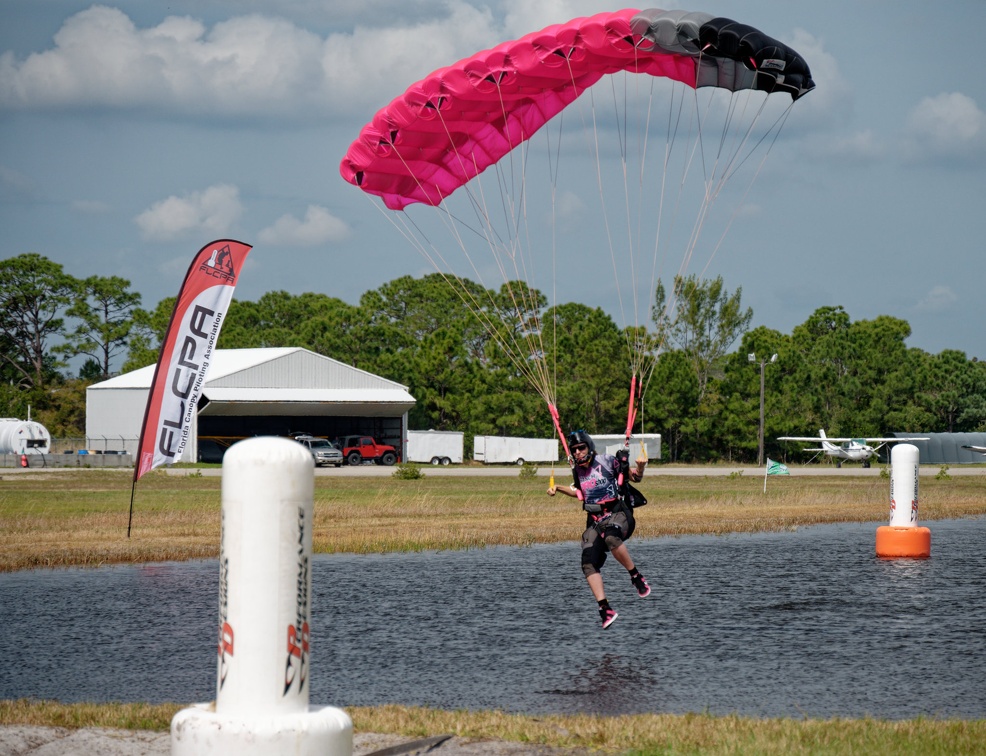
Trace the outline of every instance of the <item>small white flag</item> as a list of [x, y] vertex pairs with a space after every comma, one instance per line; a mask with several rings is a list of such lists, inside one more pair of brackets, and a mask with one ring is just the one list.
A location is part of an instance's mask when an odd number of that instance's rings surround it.
[[788, 475], [790, 474], [787, 466], [779, 462], [771, 460], [767, 457], [767, 466], [766, 475]]

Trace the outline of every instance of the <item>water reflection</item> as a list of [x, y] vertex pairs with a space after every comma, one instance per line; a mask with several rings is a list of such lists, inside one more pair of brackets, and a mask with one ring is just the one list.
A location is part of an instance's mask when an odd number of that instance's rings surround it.
[[585, 701], [566, 701], [562, 707], [569, 713], [590, 713], [606, 715], [618, 715], [626, 712], [627, 702], [642, 698], [655, 702], [667, 699], [667, 695], [661, 696], [660, 677], [638, 658], [626, 657], [608, 651], [599, 658], [584, 661], [566, 678], [564, 686], [538, 691], [543, 696], [585, 696]]
[[[343, 706], [389, 703], [544, 713], [732, 712], [765, 716], [985, 717], [986, 711], [986, 606], [980, 589], [986, 579], [986, 518], [932, 523], [933, 555], [929, 560], [878, 560], [873, 555], [875, 524], [819, 526], [786, 533], [638, 540], [633, 553], [655, 588], [650, 599], [640, 600], [615, 564], [604, 567], [611, 601], [622, 615], [605, 634], [579, 569], [577, 544], [396, 555], [319, 555], [314, 561], [312, 701]], [[32, 696], [64, 700], [191, 701], [214, 698], [218, 566], [215, 560], [92, 570], [37, 571], [0, 575], [0, 698]]]

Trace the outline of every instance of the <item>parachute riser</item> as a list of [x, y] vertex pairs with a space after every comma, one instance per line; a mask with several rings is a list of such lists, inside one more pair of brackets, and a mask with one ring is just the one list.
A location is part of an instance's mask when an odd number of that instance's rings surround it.
[[627, 423], [625, 431], [625, 438], [624, 447], [629, 450], [633, 426], [636, 417], [635, 400], [637, 385], [637, 376], [634, 374], [631, 379], [629, 399]]
[[566, 458], [570, 466], [573, 476], [574, 486], [578, 500], [583, 501], [583, 494], [579, 478], [576, 470], [576, 466], [574, 458], [569, 449], [566, 438], [561, 427], [559, 415], [556, 407], [549, 402], [548, 406], [556, 431], [561, 441]]

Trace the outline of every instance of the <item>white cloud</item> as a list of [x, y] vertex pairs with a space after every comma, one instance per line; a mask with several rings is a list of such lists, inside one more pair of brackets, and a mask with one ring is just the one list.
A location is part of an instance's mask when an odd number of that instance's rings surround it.
[[792, 37], [780, 40], [792, 47], [808, 62], [816, 88], [798, 100], [794, 108], [789, 124], [799, 130], [822, 130], [845, 122], [853, 108], [853, 89], [841, 73], [837, 59], [825, 49], [823, 41], [801, 29], [796, 29]]
[[579, 195], [569, 190], [564, 190], [559, 195], [556, 201], [556, 205], [555, 212], [558, 219], [572, 219], [581, 217], [586, 212], [586, 206]]
[[941, 157], [966, 159], [983, 157], [986, 153], [986, 116], [973, 99], [963, 93], [953, 92], [925, 98], [913, 109], [907, 119], [905, 134], [909, 154], [913, 157]]
[[[66, 19], [49, 48], [21, 58], [9, 52], [0, 55], [0, 110], [97, 107], [167, 112], [169, 116], [196, 115], [268, 118], [327, 118], [355, 112], [363, 114], [401, 93], [408, 83], [479, 50], [559, 21], [607, 10], [594, 0], [505, 0], [496, 16], [488, 4], [477, 7], [466, 0], [450, 0], [433, 6], [437, 14], [413, 21], [383, 13], [371, 15], [375, 22], [323, 37], [282, 18], [253, 13], [233, 17], [210, 26], [190, 16], [168, 16], [155, 26], [142, 28], [120, 9], [97, 4]], [[851, 98], [834, 57], [824, 51], [822, 41], [798, 29], [789, 42], [809, 60], [819, 89], [798, 103], [795, 129], [817, 128], [840, 117]]]
[[315, 246], [343, 240], [349, 236], [351, 230], [344, 221], [332, 215], [326, 208], [310, 205], [307, 209], [304, 219], [300, 220], [289, 214], [283, 215], [271, 226], [262, 230], [258, 237], [260, 242], [274, 246]]
[[9, 52], [0, 58], [0, 106], [11, 108], [73, 107], [94, 105], [129, 108], [152, 107], [198, 112], [250, 113], [296, 101], [299, 95], [318, 86], [320, 74], [318, 59], [321, 39], [284, 21], [255, 15], [239, 17], [217, 24], [209, 33], [201, 22], [187, 17], [168, 17], [157, 26], [141, 30], [120, 10], [104, 6], [94, 6], [67, 19], [54, 38], [55, 47], [18, 61]]
[[154, 204], [135, 218], [135, 222], [140, 229], [143, 239], [150, 241], [168, 241], [189, 236], [193, 233], [201, 233], [217, 236], [226, 235], [242, 213], [243, 208], [239, 198], [239, 191], [235, 186], [220, 184], [208, 188], [200, 192], [193, 192], [182, 197], [173, 195]]
[[916, 310], [923, 312], [939, 312], [947, 310], [958, 301], [957, 295], [952, 291], [950, 287], [943, 285], [936, 285], [916, 304]]
[[19, 60], [10, 51], [0, 56], [0, 110], [92, 107], [165, 110], [170, 114], [190, 114], [270, 116], [330, 116], [335, 112], [362, 110], [369, 104], [399, 94], [408, 81], [497, 40], [490, 13], [453, 0], [443, 18], [393, 28], [357, 27], [352, 33], [334, 34], [325, 39], [284, 19], [255, 14], [234, 17], [209, 28], [194, 18], [170, 16], [154, 27], [140, 28], [120, 9], [95, 5], [67, 19], [54, 37], [54, 47]]
[[[535, 3], [528, 0], [506, 0], [503, 4], [505, 11], [505, 22], [506, 32], [509, 38], [517, 38], [531, 32], [536, 31], [559, 21], [589, 16], [609, 10], [615, 10], [621, 6], [606, 7], [597, 0], [541, 0]], [[640, 5], [636, 7], [652, 7]]]
[[745, 202], [736, 210], [735, 215], [736, 218], [752, 218], [762, 216], [764, 211], [764, 207], [756, 202]]
[[412, 27], [358, 27], [351, 33], [330, 35], [326, 41], [321, 62], [325, 76], [325, 95], [335, 108], [346, 110], [361, 110], [368, 106], [377, 106], [401, 93], [409, 83], [476, 51], [497, 44], [500, 36], [489, 10], [480, 10], [465, 3], [452, 1], [448, 5], [449, 13], [441, 18], [422, 22]]
[[810, 145], [806, 148], [814, 154], [827, 158], [834, 158], [843, 159], [852, 163], [871, 162], [883, 159], [888, 154], [888, 146], [885, 139], [881, 139], [870, 129], [845, 135], [832, 137], [829, 141], [823, 141], [817, 145]]

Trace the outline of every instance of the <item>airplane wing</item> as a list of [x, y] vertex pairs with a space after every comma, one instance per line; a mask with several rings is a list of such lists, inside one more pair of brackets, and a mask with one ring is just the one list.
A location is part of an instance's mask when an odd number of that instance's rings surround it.
[[978, 452], [986, 455], [986, 447], [981, 446], [969, 445], [963, 445], [962, 448]]
[[887, 438], [865, 437], [826, 437], [823, 439], [817, 436], [811, 437], [778, 437], [777, 440], [810, 442], [822, 440], [832, 442], [839, 443], [855, 441], [863, 441], [867, 443], [885, 443], [911, 441], [920, 441], [929, 440], [929, 437], [893, 437]]

